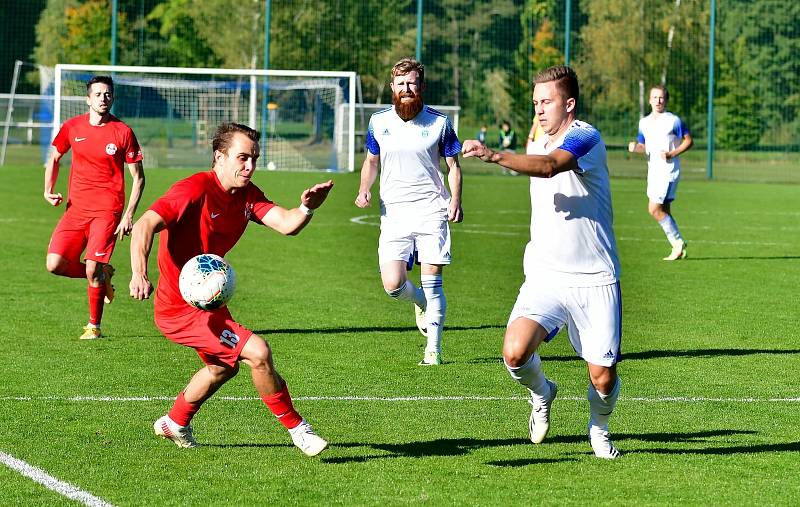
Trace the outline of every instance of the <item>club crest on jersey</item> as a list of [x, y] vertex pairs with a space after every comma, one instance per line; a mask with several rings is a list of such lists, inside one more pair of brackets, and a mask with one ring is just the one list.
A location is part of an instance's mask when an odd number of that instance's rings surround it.
[[253, 214], [254, 205], [255, 204], [247, 202], [249, 203], [246, 203], [244, 213], [247, 220], [250, 220]]
[[114, 143], [110, 143], [106, 145], [105, 150], [108, 155], [112, 155], [113, 156], [117, 151], [117, 147]]
[[429, 135], [429, 130], [425, 129], [427, 130], [422, 130], [421, 135], [423, 138], [427, 138]]

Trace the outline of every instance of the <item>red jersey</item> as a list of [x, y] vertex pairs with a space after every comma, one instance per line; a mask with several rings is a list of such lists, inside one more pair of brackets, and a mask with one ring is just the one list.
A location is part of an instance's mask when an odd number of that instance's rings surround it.
[[194, 308], [184, 301], [179, 290], [179, 277], [181, 268], [191, 258], [202, 253], [212, 253], [223, 257], [239, 240], [250, 221], [262, 224], [261, 219], [274, 205], [257, 186], [252, 183], [232, 194], [224, 191], [215, 172], [211, 170], [191, 176], [176, 183], [149, 208], [164, 220], [166, 227], [160, 234], [158, 257], [160, 276], [156, 292], [154, 308], [156, 312], [166, 316], [175, 316], [191, 312]]
[[124, 163], [135, 163], [143, 159], [139, 144], [131, 128], [111, 114], [108, 122], [99, 126], [94, 126], [89, 123], [89, 113], [69, 119], [64, 123], [52, 143], [59, 153], [65, 154], [71, 147], [73, 151], [69, 182], [67, 207], [71, 207], [92, 217], [110, 212], [121, 213], [124, 207], [125, 194], [124, 171]]

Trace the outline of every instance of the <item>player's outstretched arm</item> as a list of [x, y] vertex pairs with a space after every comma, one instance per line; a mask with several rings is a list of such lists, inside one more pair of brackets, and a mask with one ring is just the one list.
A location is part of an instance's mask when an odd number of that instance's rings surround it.
[[356, 206], [360, 208], [365, 208], [371, 206], [371, 192], [370, 190], [376, 179], [379, 171], [379, 156], [367, 151], [366, 157], [362, 166], [359, 190], [355, 202]]
[[278, 206], [272, 206], [260, 220], [266, 225], [282, 234], [291, 236], [296, 235], [310, 222], [314, 211], [322, 205], [334, 184], [331, 179], [326, 182], [317, 184], [303, 191], [301, 195], [301, 204], [297, 208], [289, 209]]
[[58, 177], [60, 160], [63, 156], [63, 154], [53, 147], [45, 165], [44, 188], [44, 199], [53, 206], [59, 206], [63, 200], [63, 197], [61, 193], [54, 193], [54, 188]]
[[132, 275], [129, 287], [131, 297], [139, 300], [148, 299], [153, 290], [152, 284], [149, 280], [147, 267], [149, 255], [151, 251], [155, 234], [167, 226], [161, 216], [151, 210], [147, 210], [139, 220], [133, 226], [131, 237], [131, 263]]
[[118, 240], [122, 240], [123, 237], [130, 234], [133, 226], [133, 219], [144, 189], [145, 183], [145, 177], [142, 162], [140, 161], [128, 165], [129, 171], [133, 179], [132, 183], [131, 192], [127, 208], [122, 216], [119, 224], [115, 232]]
[[528, 155], [502, 151], [496, 152], [474, 140], [466, 140], [462, 147], [462, 152], [465, 158], [477, 157], [485, 162], [494, 163], [523, 174], [535, 177], [549, 178], [559, 173], [577, 169], [577, 163], [572, 154], [564, 150], [556, 149], [548, 155]]

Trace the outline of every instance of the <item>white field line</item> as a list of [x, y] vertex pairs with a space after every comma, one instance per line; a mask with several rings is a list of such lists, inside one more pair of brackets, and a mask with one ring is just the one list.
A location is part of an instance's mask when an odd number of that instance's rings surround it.
[[[528, 400], [523, 396], [504, 397], [463, 395], [465, 396], [315, 396], [303, 396], [293, 397], [293, 401], [391, 402], [429, 402], [452, 401], [513, 401]], [[739, 398], [729, 397], [681, 396], [663, 397], [621, 396], [619, 402], [632, 401], [652, 403], [750, 403], [754, 402], [773, 403], [795, 403], [800, 402], [800, 397], [743, 397]], [[175, 396], [72, 396], [68, 397], [50, 396], [6, 396], [0, 398], [0, 402], [10, 401], [25, 402], [54, 401], [77, 402], [114, 402], [118, 403], [164, 401], [173, 401]], [[212, 398], [219, 401], [239, 402], [262, 401], [257, 397], [219, 396]], [[571, 401], [584, 401], [586, 397], [577, 397], [559, 396], [558, 400]]]
[[[485, 228], [497, 226], [484, 225], [480, 224], [466, 225], [462, 224], [453, 229], [453, 232], [473, 234], [482, 234], [498, 236], [512, 236], [529, 237], [529, 225], [525, 224], [506, 224], [499, 226], [505, 228], [518, 228], [522, 230], [516, 232], [512, 231], [488, 230]], [[780, 242], [727, 241], [711, 240], [692, 240], [691, 244], [727, 245], [740, 246], [744, 245], [763, 246], [790, 246], [790, 243]], [[356, 224], [377, 227], [381, 224], [374, 220], [379, 219], [379, 215], [361, 215], [350, 219], [351, 222]], [[662, 243], [666, 242], [664, 238], [643, 238], [628, 236], [622, 236], [618, 235], [616, 239], [622, 241], [657, 242]]]
[[10, 468], [40, 484], [50, 490], [90, 507], [113, 507], [113, 505], [100, 498], [93, 495], [73, 485], [57, 479], [39, 468], [31, 465], [10, 455], [0, 451], [0, 462]]

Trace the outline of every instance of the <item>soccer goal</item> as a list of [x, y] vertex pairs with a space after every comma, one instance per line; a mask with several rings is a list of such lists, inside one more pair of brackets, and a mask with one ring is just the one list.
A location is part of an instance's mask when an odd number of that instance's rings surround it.
[[210, 142], [216, 128], [222, 121], [243, 123], [260, 131], [262, 138], [258, 168], [292, 171], [355, 171], [355, 137], [356, 74], [352, 72], [154, 67], [60, 64], [55, 67], [54, 106], [54, 133], [66, 119], [86, 112], [85, 84], [93, 75], [104, 74], [113, 76], [115, 88], [114, 114], [132, 127], [143, 149], [146, 167], [174, 167], [193, 168], [208, 167], [211, 161]]

